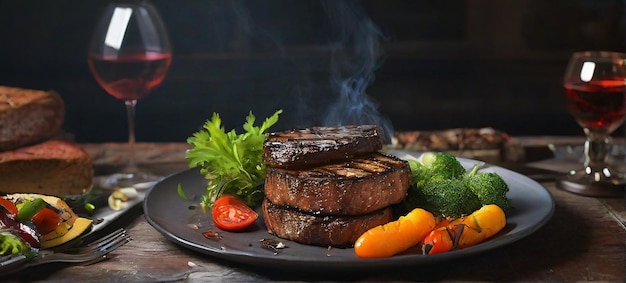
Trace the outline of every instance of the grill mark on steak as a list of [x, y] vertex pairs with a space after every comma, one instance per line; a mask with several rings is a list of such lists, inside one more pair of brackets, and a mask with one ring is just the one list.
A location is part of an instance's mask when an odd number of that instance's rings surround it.
[[273, 167], [289, 169], [294, 169], [308, 167], [341, 160], [346, 160], [350, 158], [382, 149], [382, 142], [378, 130], [375, 125], [347, 125], [349, 126], [329, 127], [317, 127], [279, 132], [269, 134], [264, 142], [263, 153], [263, 160], [268, 166]]
[[357, 215], [369, 213], [390, 205], [400, 203], [405, 197], [410, 184], [411, 172], [407, 161], [377, 152], [345, 162], [325, 165], [306, 170], [291, 170], [269, 167], [267, 173], [265, 184], [265, 196], [276, 205], [293, 207], [313, 214], [326, 215]]
[[371, 154], [350, 160], [346, 162], [340, 163], [329, 164], [304, 170], [302, 171], [308, 176], [314, 177], [323, 176], [329, 178], [356, 178], [372, 176], [395, 168], [404, 166], [405, 161], [380, 153], [371, 153]]

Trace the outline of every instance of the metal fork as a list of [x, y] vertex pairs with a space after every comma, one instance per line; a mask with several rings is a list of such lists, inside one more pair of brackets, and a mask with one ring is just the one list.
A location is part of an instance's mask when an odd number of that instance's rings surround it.
[[106, 259], [106, 255], [120, 247], [131, 241], [132, 239], [127, 233], [125, 229], [121, 228], [111, 233], [84, 246], [66, 249], [61, 252], [56, 252], [49, 250], [41, 250], [33, 260], [29, 261], [26, 265], [26, 267], [30, 267], [55, 262], [61, 262], [76, 263], [91, 264]]
[[127, 233], [125, 229], [121, 228], [111, 233], [84, 246], [70, 248], [66, 249], [61, 252], [56, 252], [52, 250], [40, 250], [34, 258], [26, 261], [26, 257], [22, 255], [15, 257], [1, 263], [0, 267], [4, 266], [15, 265], [16, 269], [13, 269], [12, 272], [39, 265], [56, 262], [79, 263], [86, 265], [95, 263], [106, 259], [108, 254], [113, 251], [131, 241], [132, 239]]

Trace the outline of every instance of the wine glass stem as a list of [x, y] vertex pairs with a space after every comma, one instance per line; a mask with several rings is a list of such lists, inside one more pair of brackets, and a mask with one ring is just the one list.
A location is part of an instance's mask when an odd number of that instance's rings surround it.
[[612, 147], [611, 139], [607, 134], [599, 133], [587, 132], [587, 140], [584, 147], [585, 159], [584, 163], [587, 174], [601, 173], [606, 175], [608, 172], [601, 172], [606, 169], [607, 165], [607, 159]]
[[125, 104], [127, 112], [128, 130], [128, 161], [126, 169], [127, 173], [136, 173], [137, 169], [135, 153], [135, 127], [134, 123], [135, 111], [135, 107], [137, 103], [137, 100], [126, 100]]

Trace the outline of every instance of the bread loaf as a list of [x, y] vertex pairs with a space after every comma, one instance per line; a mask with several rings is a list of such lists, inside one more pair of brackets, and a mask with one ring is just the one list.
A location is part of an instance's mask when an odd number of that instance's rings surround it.
[[72, 143], [58, 140], [49, 140], [44, 142], [10, 151], [0, 152], [0, 193], [35, 193], [58, 196], [74, 195], [81, 194], [90, 189], [93, 183], [93, 165], [89, 154], [80, 147]]
[[55, 136], [60, 130], [62, 126], [64, 118], [64, 104], [62, 99], [58, 94], [53, 91], [47, 91], [35, 90], [4, 86], [0, 86], [0, 151], [6, 151], [16, 149], [22, 146], [35, 144], [49, 139]]

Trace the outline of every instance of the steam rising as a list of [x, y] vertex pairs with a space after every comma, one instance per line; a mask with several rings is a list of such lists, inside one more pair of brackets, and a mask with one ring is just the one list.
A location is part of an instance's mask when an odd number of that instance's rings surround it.
[[367, 87], [373, 83], [375, 77], [374, 73], [383, 61], [384, 57], [381, 51], [380, 41], [382, 34], [376, 25], [371, 20], [358, 1], [340, 0], [323, 0], [322, 4], [335, 30], [338, 41], [332, 45], [331, 72], [331, 84], [339, 95], [337, 99], [328, 109], [323, 123], [326, 125], [377, 124], [384, 142], [389, 143], [394, 132], [390, 121], [379, 114], [377, 104], [370, 100], [366, 92]]
[[[296, 56], [294, 72], [284, 76], [281, 72], [285, 72], [287, 68], [276, 70], [282, 89], [288, 89], [284, 96], [275, 101], [267, 102], [271, 106], [267, 112], [271, 113], [278, 108], [285, 109], [292, 108], [295, 122], [288, 127], [334, 126], [356, 124], [373, 124], [377, 125], [384, 143], [390, 143], [393, 132], [391, 122], [378, 113], [378, 105], [372, 101], [366, 92], [367, 88], [374, 82], [375, 77], [374, 73], [384, 60], [381, 45], [384, 36], [358, 0], [320, 0], [320, 2], [312, 1], [312, 13], [316, 16], [320, 5], [328, 21], [314, 22], [322, 34], [311, 34], [311, 40], [318, 44], [326, 44], [325, 48], [315, 50], [330, 51], [329, 84], [320, 84], [317, 75], [326, 71], [326, 65], [316, 62], [311, 66]], [[274, 25], [269, 28], [263, 25], [268, 22], [256, 23], [254, 15], [261, 19], [271, 14], [272, 9], [260, 9], [255, 5], [251, 10], [249, 2], [238, 0], [212, 2], [216, 11], [211, 15], [216, 17], [225, 13], [230, 13], [226, 18], [233, 21], [228, 23], [227, 35], [234, 34], [233, 38], [223, 39], [221, 33], [216, 33], [214, 42], [219, 50], [232, 50], [246, 54], [253, 48], [261, 49], [261, 53], [278, 50], [283, 59], [289, 59], [289, 50], [284, 47], [284, 37]], [[278, 61], [277, 66], [284, 67], [287, 63]], [[297, 22], [293, 22], [293, 28], [298, 29]], [[278, 22], [292, 19], [279, 18]], [[271, 103], [280, 104], [286, 103], [290, 105], [271, 105]], [[318, 66], [322, 66], [323, 70], [319, 71]], [[302, 13], [309, 10], [297, 10]], [[286, 113], [280, 121], [285, 120]], [[303, 21], [308, 24], [314, 23]]]

